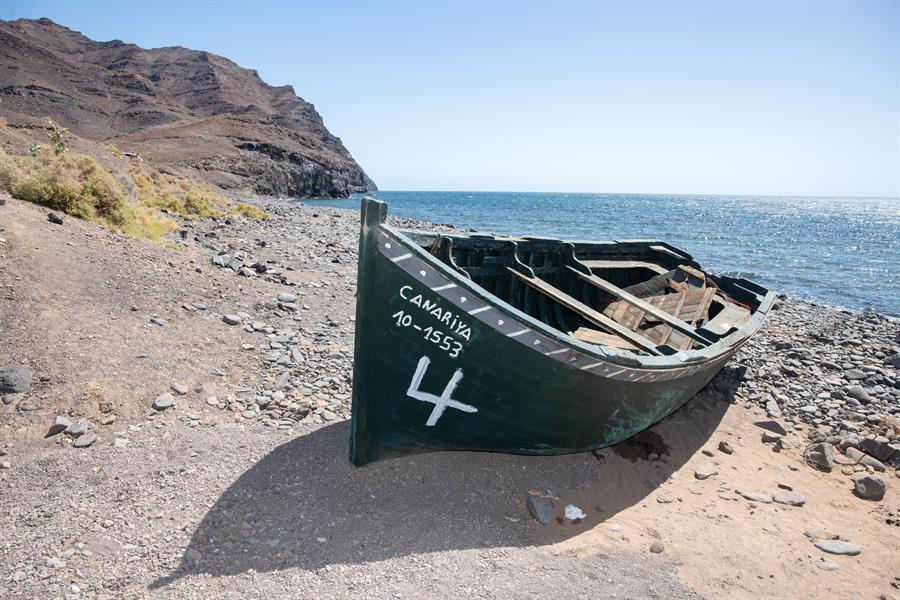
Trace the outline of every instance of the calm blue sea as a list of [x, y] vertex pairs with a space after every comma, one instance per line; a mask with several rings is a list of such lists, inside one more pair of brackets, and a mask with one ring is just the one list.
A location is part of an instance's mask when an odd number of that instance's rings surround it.
[[[596, 194], [443, 192], [378, 192], [372, 195], [389, 203], [389, 214], [505, 234], [542, 235], [573, 239], [662, 239], [690, 253], [709, 271], [746, 277], [767, 287], [822, 304], [855, 310], [871, 308], [893, 315], [900, 315], [900, 199], [682, 196]], [[358, 208], [359, 197], [346, 200], [326, 200], [313, 202], [338, 207]]]

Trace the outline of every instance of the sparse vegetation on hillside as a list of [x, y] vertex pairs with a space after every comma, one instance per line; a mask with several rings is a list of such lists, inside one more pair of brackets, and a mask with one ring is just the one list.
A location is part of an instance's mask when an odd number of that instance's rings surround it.
[[148, 169], [141, 165], [136, 165], [129, 170], [129, 177], [134, 182], [139, 200], [145, 205], [187, 217], [222, 217], [232, 213], [255, 219], [265, 219], [268, 215], [257, 207], [242, 203], [233, 204], [213, 190], [197, 182], [154, 169]]
[[58, 155], [39, 153], [35, 156], [10, 156], [0, 149], [0, 188], [10, 193], [13, 197], [43, 205], [76, 217], [98, 223], [138, 238], [157, 239], [177, 226], [175, 222], [153, 210], [129, 201], [126, 187], [91, 156], [69, 153]]
[[57, 127], [51, 131], [54, 152], [40, 152], [40, 145], [34, 145], [30, 156], [9, 155], [0, 148], [0, 188], [17, 198], [43, 205], [70, 215], [100, 224], [137, 238], [157, 240], [177, 227], [177, 222], [162, 213], [172, 213], [188, 217], [219, 217], [234, 214], [256, 219], [267, 218], [266, 212], [248, 204], [233, 204], [212, 190], [195, 182], [139, 165], [133, 166], [126, 175], [117, 176], [91, 156], [66, 151], [65, 130]]

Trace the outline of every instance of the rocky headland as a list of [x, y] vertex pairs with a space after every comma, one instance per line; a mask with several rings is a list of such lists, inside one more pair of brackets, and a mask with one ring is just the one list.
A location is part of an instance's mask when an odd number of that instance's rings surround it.
[[346, 459], [352, 370], [358, 213], [269, 198], [252, 198], [271, 218], [182, 218], [167, 247], [132, 239], [66, 215], [52, 222], [40, 206], [8, 198], [0, 210], [0, 391], [0, 526], [5, 533], [0, 583], [4, 598], [250, 597], [254, 595], [344, 597], [584, 597], [735, 598], [782, 597], [892, 598], [900, 595], [900, 323], [879, 313], [848, 313], [783, 297], [764, 326], [709, 386], [675, 415], [626, 443], [594, 453], [557, 457], [526, 457], [470, 453], [419, 455], [353, 469]]
[[376, 188], [337, 136], [330, 133], [313, 105], [297, 96], [291, 86], [271, 87], [253, 70], [241, 67], [226, 58], [211, 53], [179, 47], [146, 49], [118, 40], [98, 42], [47, 19], [30, 20], [0, 21], [0, 118], [0, 141], [10, 153], [24, 153], [35, 137], [43, 140], [47, 119], [51, 118], [80, 139], [86, 152], [96, 156], [111, 145], [127, 153], [141, 156], [156, 167], [187, 177], [194, 177], [221, 188], [292, 197], [344, 197]]

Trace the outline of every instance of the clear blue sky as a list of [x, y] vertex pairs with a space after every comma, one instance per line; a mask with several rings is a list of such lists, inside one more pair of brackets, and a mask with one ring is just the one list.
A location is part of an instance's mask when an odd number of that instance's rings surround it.
[[306, 3], [20, 2], [8, 0], [0, 5], [0, 19], [47, 17], [98, 40], [120, 39], [147, 47], [178, 45], [215, 52], [257, 71], [272, 85], [290, 84], [319, 110], [328, 125], [382, 189], [570, 191], [616, 192], [900, 196], [900, 10], [898, 2], [692, 3]]

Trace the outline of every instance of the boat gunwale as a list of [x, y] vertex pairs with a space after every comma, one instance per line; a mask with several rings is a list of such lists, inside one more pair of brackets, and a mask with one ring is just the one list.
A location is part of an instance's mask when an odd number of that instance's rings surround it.
[[[609, 361], [626, 367], [658, 370], [677, 369], [713, 361], [737, 349], [759, 330], [776, 297], [776, 293], [770, 290], [766, 292], [749, 321], [739, 327], [733, 332], [704, 348], [679, 351], [669, 355], [647, 356], [618, 350], [605, 346], [586, 343], [527, 314], [489, 292], [481, 286], [457, 272], [444, 262], [426, 250], [406, 234], [415, 234], [431, 237], [438, 235], [511, 241], [529, 241], [527, 237], [500, 237], [489, 235], [447, 234], [424, 230], [400, 228], [382, 222], [378, 226], [393, 236], [417, 256], [453, 282], [479, 296], [485, 303], [519, 321], [530, 328], [547, 336], [560, 344], [569, 346], [590, 356]], [[580, 243], [612, 244], [631, 243], [635, 240], [594, 242], [579, 240]], [[641, 243], [653, 243], [668, 244], [659, 240], [640, 240]], [[546, 238], [570, 243], [556, 238]]]

